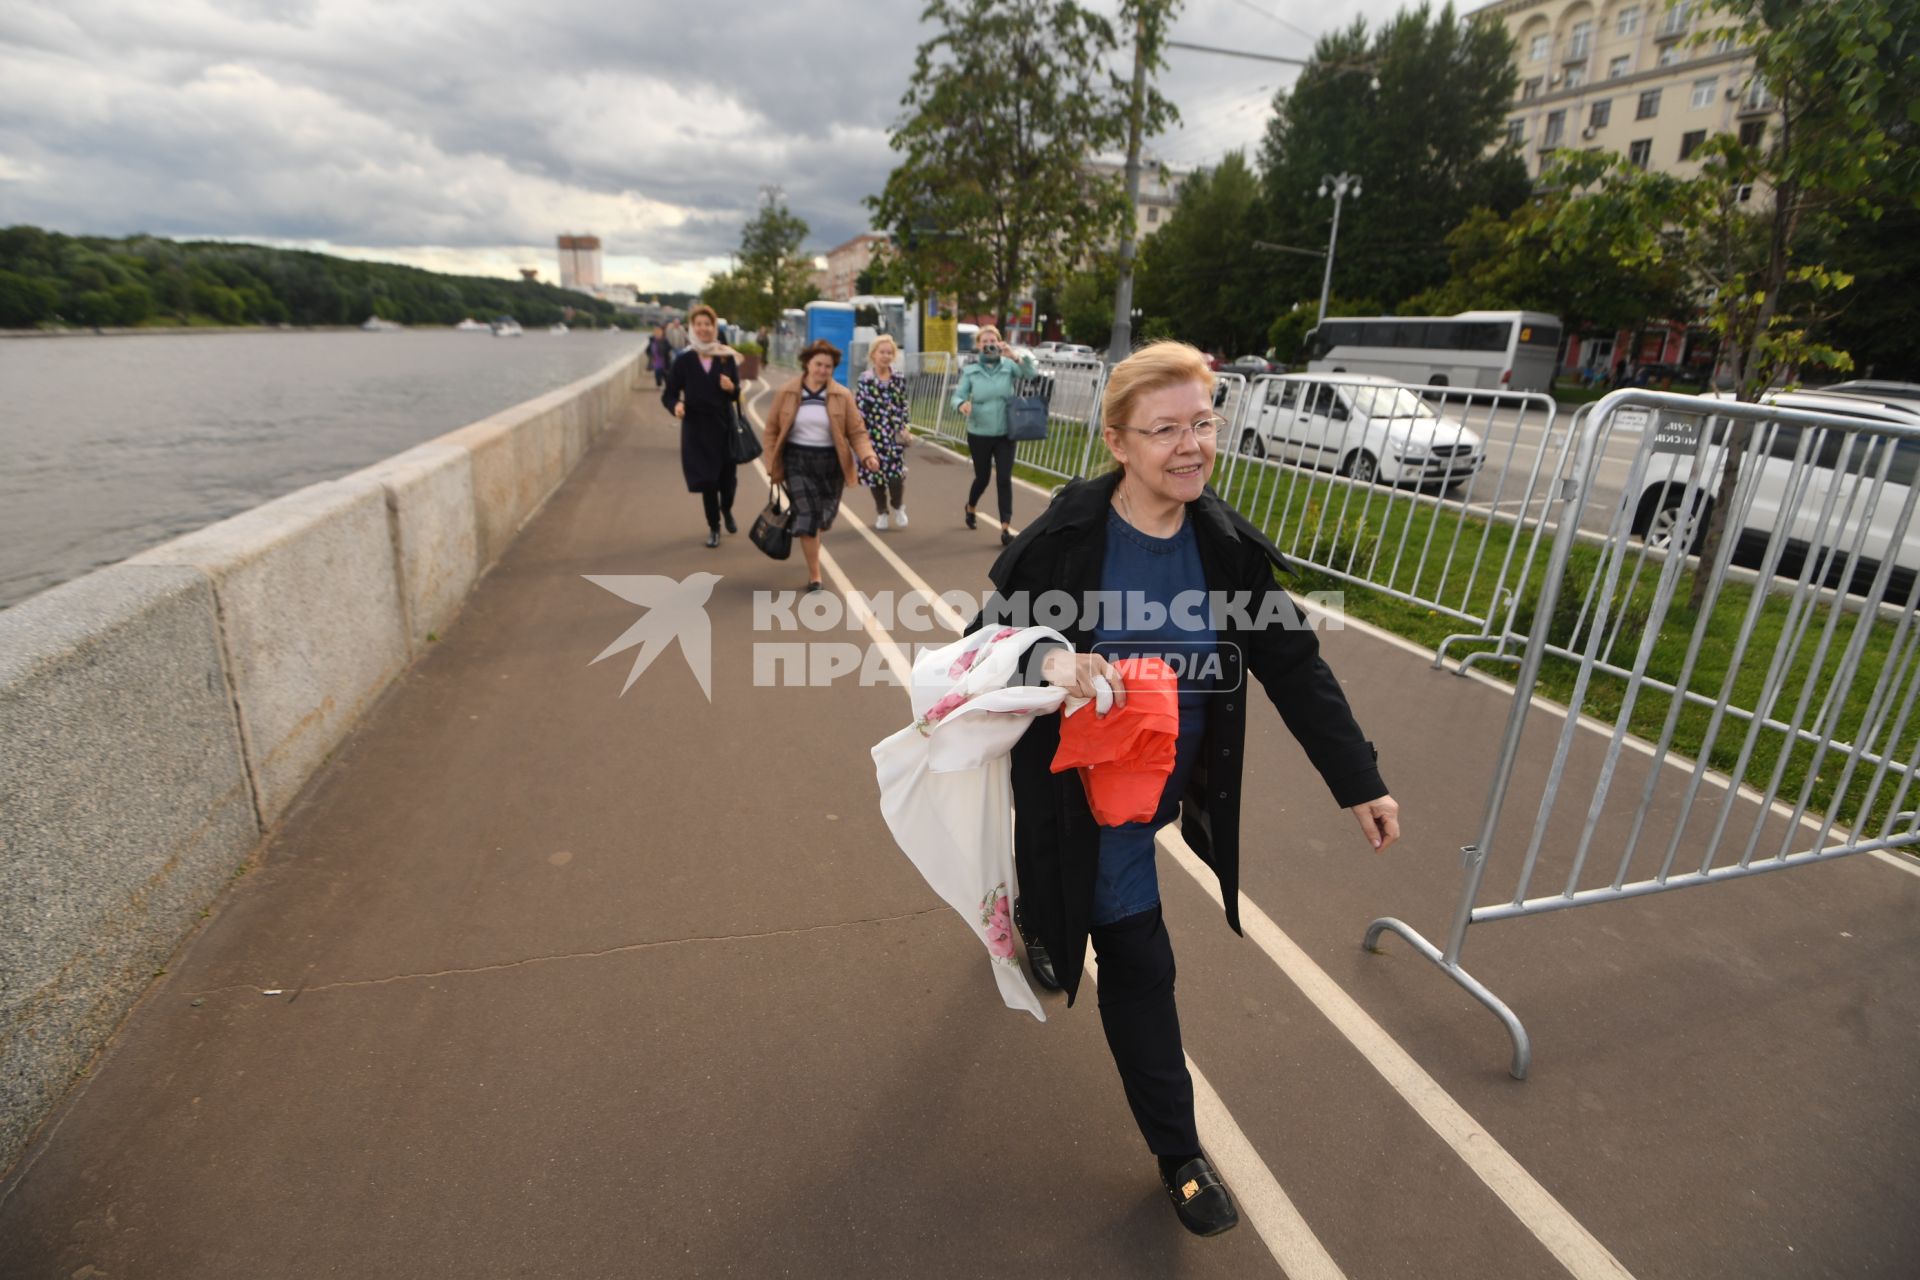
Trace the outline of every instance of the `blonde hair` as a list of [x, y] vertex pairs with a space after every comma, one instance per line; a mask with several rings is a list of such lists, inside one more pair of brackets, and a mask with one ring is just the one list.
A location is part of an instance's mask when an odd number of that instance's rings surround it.
[[883, 333], [876, 336], [869, 345], [867, 356], [870, 364], [874, 353], [884, 344], [894, 350], [897, 359], [900, 353], [899, 345], [890, 334]]
[[1143, 345], [1111, 370], [1106, 383], [1101, 408], [1102, 430], [1130, 425], [1127, 421], [1141, 397], [1188, 381], [1203, 386], [1211, 397], [1216, 380], [1205, 354], [1188, 343], [1170, 340], [1160, 340]]
[[980, 341], [990, 334], [997, 340], [1004, 344], [1006, 340], [995, 325], [989, 324], [980, 327], [975, 335], [976, 348]]

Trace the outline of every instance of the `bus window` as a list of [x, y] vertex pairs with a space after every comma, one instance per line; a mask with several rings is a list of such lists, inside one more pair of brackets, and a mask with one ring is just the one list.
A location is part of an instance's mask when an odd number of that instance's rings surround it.
[[1324, 358], [1330, 345], [1330, 341], [1323, 333], [1323, 328], [1315, 328], [1306, 335], [1303, 346], [1304, 353], [1307, 359], [1312, 360]]

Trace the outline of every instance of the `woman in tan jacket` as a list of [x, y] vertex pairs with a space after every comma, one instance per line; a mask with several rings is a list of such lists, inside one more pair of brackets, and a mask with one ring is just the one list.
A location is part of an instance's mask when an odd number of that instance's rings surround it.
[[793, 505], [792, 533], [800, 542], [809, 572], [808, 592], [821, 590], [819, 536], [830, 528], [837, 515], [844, 487], [859, 482], [859, 472], [878, 470], [879, 461], [852, 394], [832, 378], [842, 353], [830, 343], [818, 339], [799, 353], [803, 377], [777, 392], [766, 425], [766, 456], [770, 481], [784, 484]]

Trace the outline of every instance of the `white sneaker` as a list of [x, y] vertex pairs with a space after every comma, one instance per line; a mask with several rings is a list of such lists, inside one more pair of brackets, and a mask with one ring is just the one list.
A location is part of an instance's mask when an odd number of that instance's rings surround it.
[[885, 514], [881, 514], [876, 518], [874, 526], [876, 530], [885, 531], [889, 529], [889, 517]]
[[893, 523], [896, 528], [903, 528], [907, 527], [909, 522], [907, 514], [903, 508], [895, 508], [893, 512]]

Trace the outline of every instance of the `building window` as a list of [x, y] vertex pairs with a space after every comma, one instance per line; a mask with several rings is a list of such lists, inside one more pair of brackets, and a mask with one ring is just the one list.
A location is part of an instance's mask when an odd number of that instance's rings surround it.
[[1610, 122], [1610, 116], [1611, 100], [1603, 100], [1591, 104], [1588, 127], [1596, 130], [1607, 126]]
[[1659, 110], [1662, 90], [1656, 88], [1640, 92], [1636, 114], [1636, 119], [1647, 119], [1656, 117]]
[[1551, 40], [1549, 35], [1539, 34], [1532, 37], [1529, 59], [1536, 62], [1545, 60], [1549, 57]]
[[1707, 108], [1713, 105], [1718, 89], [1718, 78], [1708, 78], [1693, 82], [1690, 104], [1691, 109], [1697, 110]]
[[1681, 141], [1678, 159], [1682, 161], [1688, 161], [1703, 144], [1706, 139], [1706, 130], [1695, 130], [1683, 134]]
[[1742, 110], [1749, 111], [1761, 111], [1769, 109], [1773, 103], [1773, 99], [1764, 84], [1756, 80], [1749, 84], [1741, 104]]
[[1619, 12], [1616, 25], [1616, 35], [1623, 37], [1636, 34], [1640, 28], [1641, 10], [1636, 4], [1625, 8]]
[[1668, 11], [1658, 30], [1658, 34], [1664, 37], [1683, 34], [1689, 27], [1694, 0], [1678, 0]]
[[1651, 153], [1651, 139], [1643, 139], [1631, 142], [1628, 151], [1628, 161], [1639, 169], [1647, 169], [1650, 163]]
[[1586, 82], [1586, 68], [1582, 66], [1568, 66], [1565, 75], [1565, 88], [1572, 89], [1583, 86]]
[[1765, 131], [1766, 125], [1764, 121], [1749, 121], [1741, 124], [1738, 133], [1738, 139], [1741, 146], [1747, 148], [1757, 148], [1761, 146]]
[[1535, 77], [1525, 80], [1521, 87], [1521, 101], [1536, 99], [1540, 94], [1543, 82], [1541, 77]]
[[1507, 140], [1509, 145], [1517, 148], [1524, 146], [1526, 139], [1526, 123], [1524, 119], [1513, 119], [1508, 122], [1507, 129]]
[[1656, 63], [1661, 67], [1669, 67], [1679, 62], [1682, 56], [1679, 45], [1671, 45], [1661, 50]]
[[1743, 184], [1737, 188], [1736, 197], [1737, 202], [1743, 204], [1751, 201], [1754, 189], [1752, 184]]
[[1716, 39], [1714, 46], [1715, 54], [1725, 54], [1733, 51], [1736, 43], [1736, 35], [1731, 31], [1722, 31]]
[[1559, 146], [1563, 139], [1567, 112], [1563, 109], [1550, 112], [1546, 118], [1545, 127], [1541, 140], [1541, 149], [1546, 150]]
[[1568, 61], [1583, 59], [1590, 53], [1592, 26], [1591, 21], [1581, 21], [1572, 25], [1566, 57]]
[[1157, 223], [1159, 212], [1158, 206], [1149, 206], [1147, 210], [1147, 221], [1150, 223]]
[[1615, 79], [1620, 78], [1630, 73], [1631, 65], [1631, 55], [1619, 55], [1610, 60], [1608, 68], [1608, 79]]

